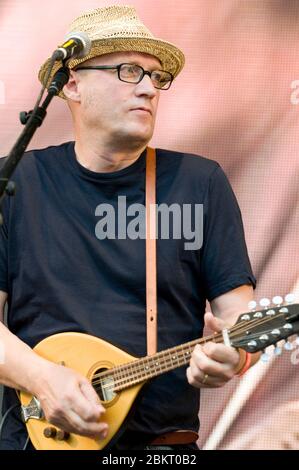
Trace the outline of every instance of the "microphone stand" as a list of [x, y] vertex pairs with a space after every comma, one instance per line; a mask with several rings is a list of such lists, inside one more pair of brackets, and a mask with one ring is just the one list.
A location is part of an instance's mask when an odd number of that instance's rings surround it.
[[8, 155], [4, 165], [0, 172], [0, 226], [3, 222], [2, 209], [2, 204], [5, 194], [12, 197], [15, 193], [15, 183], [9, 179], [16, 168], [32, 138], [37, 128], [41, 126], [47, 114], [46, 110], [51, 101], [62, 89], [69, 79], [69, 69], [63, 65], [56, 73], [48, 89], [47, 96], [41, 105], [36, 110], [20, 113], [20, 121], [25, 127]]

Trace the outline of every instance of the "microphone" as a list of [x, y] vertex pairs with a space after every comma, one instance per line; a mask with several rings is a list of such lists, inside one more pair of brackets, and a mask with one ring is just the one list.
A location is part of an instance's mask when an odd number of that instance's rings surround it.
[[52, 56], [53, 60], [67, 60], [71, 58], [82, 58], [88, 55], [91, 49], [91, 41], [89, 37], [85, 33], [79, 32], [74, 32], [69, 34], [65, 37], [65, 41], [59, 48], [55, 50]]

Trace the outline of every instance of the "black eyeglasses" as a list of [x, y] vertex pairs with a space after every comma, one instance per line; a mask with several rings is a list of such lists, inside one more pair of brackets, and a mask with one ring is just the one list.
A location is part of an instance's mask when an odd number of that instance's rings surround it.
[[147, 74], [151, 79], [154, 87], [158, 89], [166, 90], [170, 88], [172, 82], [174, 77], [170, 72], [162, 70], [145, 71], [141, 66], [134, 64], [123, 63], [115, 66], [86, 66], [78, 67], [74, 69], [75, 71], [82, 70], [105, 70], [114, 69], [118, 71], [118, 79], [124, 82], [137, 84], [142, 81], [143, 77]]

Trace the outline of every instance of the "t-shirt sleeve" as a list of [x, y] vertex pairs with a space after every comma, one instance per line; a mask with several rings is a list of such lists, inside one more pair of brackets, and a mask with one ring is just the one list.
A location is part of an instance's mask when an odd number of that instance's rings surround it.
[[201, 275], [206, 297], [210, 301], [223, 294], [242, 285], [252, 285], [255, 289], [256, 281], [251, 268], [246, 245], [243, 224], [239, 206], [230, 184], [226, 176], [219, 165], [210, 177], [209, 186], [206, 193], [204, 201], [204, 225], [203, 244], [201, 252]]
[[[0, 226], [0, 290], [3, 291], [8, 292], [8, 228], [9, 206], [9, 200], [8, 202], [9, 197], [5, 195], [2, 202], [1, 211], [3, 219], [3, 223]], [[0, 160], [0, 169], [2, 168], [4, 160], [2, 157]]]

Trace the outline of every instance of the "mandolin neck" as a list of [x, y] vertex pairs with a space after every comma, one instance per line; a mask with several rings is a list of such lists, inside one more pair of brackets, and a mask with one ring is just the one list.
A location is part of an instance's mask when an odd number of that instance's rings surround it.
[[159, 352], [151, 356], [147, 356], [133, 361], [127, 364], [110, 369], [106, 374], [113, 377], [115, 391], [120, 391], [124, 389], [143, 382], [160, 375], [189, 363], [193, 351], [196, 345], [205, 343], [209, 341], [219, 342], [220, 338], [222, 339], [222, 335], [214, 335], [203, 338], [194, 340], [190, 342]]

